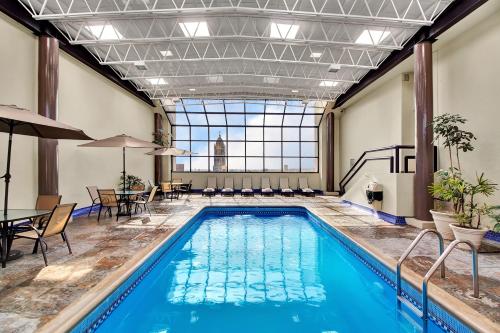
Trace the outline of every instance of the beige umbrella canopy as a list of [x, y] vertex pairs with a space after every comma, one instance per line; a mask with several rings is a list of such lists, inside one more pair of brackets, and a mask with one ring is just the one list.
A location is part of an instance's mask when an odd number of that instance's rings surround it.
[[125, 155], [125, 148], [161, 148], [162, 146], [146, 141], [122, 134], [112, 137], [103, 139], [80, 145], [80, 147], [109, 147], [122, 148], [123, 152], [123, 189], [125, 192], [126, 186], [126, 178]]
[[9, 185], [11, 176], [10, 171], [10, 166], [12, 142], [12, 138], [13, 134], [17, 134], [52, 139], [93, 140], [81, 130], [51, 119], [13, 105], [4, 105], [0, 104], [0, 132], [4, 132], [9, 133], [9, 138], [7, 156], [7, 166], [5, 175], [0, 178], [5, 178], [4, 214], [7, 215], [8, 205], [8, 201]]
[[[168, 148], [164, 148], [158, 149], [147, 153], [145, 153], [149, 155], [162, 156], [188, 156], [193, 154], [195, 154], [190, 151], [176, 148], [175, 147], [172, 147]], [[172, 167], [170, 167], [170, 179], [172, 182]]]

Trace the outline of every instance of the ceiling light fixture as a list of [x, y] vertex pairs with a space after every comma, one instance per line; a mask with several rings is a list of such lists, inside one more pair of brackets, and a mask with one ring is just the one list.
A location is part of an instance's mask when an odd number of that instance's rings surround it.
[[320, 52], [312, 52], [310, 55], [311, 58], [320, 58], [322, 55], [322, 53]]
[[169, 84], [163, 79], [165, 78], [147, 78], [146, 81], [147, 81], [152, 85], [164, 85]]
[[223, 81], [223, 76], [221, 75], [215, 75], [213, 76], [209, 76], [207, 77], [207, 81], [210, 83], [222, 83]]
[[193, 91], [192, 92], [197, 90], [194, 88], [189, 88], [189, 91]]
[[299, 28], [299, 25], [285, 24], [271, 22], [271, 26], [270, 35], [271, 38], [290, 39], [295, 39], [296, 36]]
[[166, 57], [173, 56], [173, 55], [172, 51], [168, 50], [163, 50], [159, 52], [161, 53], [160, 54], [164, 57]]
[[321, 87], [334, 87], [338, 85], [338, 82], [334, 81], [321, 81], [319, 85]]
[[95, 37], [100, 40], [112, 40], [123, 39], [123, 37], [112, 25], [108, 24], [104, 25], [92, 25], [86, 26], [86, 29], [90, 31], [94, 37]]
[[207, 23], [206, 21], [201, 21], [199, 22], [180, 22], [179, 24], [186, 38], [187, 37], [208, 37], [210, 36]]
[[363, 31], [360, 35], [356, 40], [355, 42], [356, 44], [373, 45], [377, 45], [379, 44], [390, 35], [390, 31], [374, 30], [363, 30]]
[[299, 91], [294, 89], [290, 91], [293, 93], [298, 93]]

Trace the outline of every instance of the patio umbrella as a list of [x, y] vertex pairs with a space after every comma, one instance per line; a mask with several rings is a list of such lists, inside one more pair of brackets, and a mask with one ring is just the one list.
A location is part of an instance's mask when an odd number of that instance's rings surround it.
[[13, 105], [0, 105], [0, 132], [4, 132], [9, 133], [9, 137], [7, 155], [7, 165], [5, 175], [0, 178], [4, 178], [5, 182], [4, 213], [7, 216], [8, 205], [9, 185], [11, 177], [10, 169], [12, 142], [13, 134], [32, 136], [49, 139], [62, 139], [85, 140], [93, 140], [81, 130], [21, 108]]
[[[193, 154], [195, 154], [190, 151], [176, 148], [175, 147], [172, 147], [168, 148], [164, 148], [158, 149], [147, 153], [145, 153], [149, 155], [162, 156], [188, 156]], [[172, 172], [173, 168], [171, 165], [170, 170], [170, 179], [172, 182]]]
[[88, 143], [80, 145], [80, 147], [109, 147], [122, 148], [123, 154], [123, 172], [122, 170], [123, 178], [123, 190], [126, 191], [126, 169], [125, 158], [126, 160], [125, 151], [126, 148], [161, 148], [162, 146], [146, 141], [122, 134], [112, 137], [104, 139], [98, 140]]

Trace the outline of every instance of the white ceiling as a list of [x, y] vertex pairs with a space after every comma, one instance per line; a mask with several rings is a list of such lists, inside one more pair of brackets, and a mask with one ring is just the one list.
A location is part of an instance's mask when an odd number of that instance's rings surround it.
[[[244, 98], [333, 100], [373, 69], [377, 68], [392, 51], [401, 49], [406, 41], [422, 27], [430, 25], [453, 0], [188, 0], [19, 0], [36, 20], [49, 20], [65, 35], [71, 44], [84, 45], [103, 66], [109, 66], [124, 80], [128, 80], [151, 98], [161, 101], [179, 98]], [[335, 65], [336, 72], [329, 72], [330, 65]]]

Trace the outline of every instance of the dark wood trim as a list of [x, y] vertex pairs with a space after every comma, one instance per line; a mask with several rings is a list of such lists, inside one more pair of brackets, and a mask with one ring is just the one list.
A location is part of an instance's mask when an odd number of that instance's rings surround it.
[[[155, 184], [153, 185], [157, 185], [160, 184], [163, 180], [163, 156], [154, 156], [154, 178]], [[154, 113], [154, 127], [155, 135], [158, 135], [163, 133], [163, 118], [161, 114], [159, 113]]]
[[382, 62], [378, 69], [372, 70], [362, 78], [360, 82], [351, 86], [346, 92], [338, 97], [335, 103], [335, 108], [340, 107], [357, 94], [413, 54], [414, 46], [420, 42], [425, 41], [429, 41], [433, 42], [438, 39], [436, 38], [458, 22], [472, 12], [489, 0], [462, 0], [460, 1], [455, 1], [437, 18], [432, 26], [428, 27], [422, 27], [405, 45], [402, 50], [394, 51]]
[[32, 18], [28, 11], [16, 0], [0, 0], [0, 11], [30, 30], [37, 36], [46, 35], [51, 36], [59, 40], [59, 48], [106, 78], [149, 105], [154, 107], [154, 104], [144, 92], [139, 92], [128, 80], [123, 80], [108, 66], [101, 65], [90, 53], [86, 48], [80, 45], [71, 45], [63, 35], [48, 21], [38, 21]]
[[334, 155], [335, 151], [334, 147], [335, 141], [335, 132], [334, 125], [335, 127], [334, 118], [334, 114], [335, 113], [331, 112], [326, 115], [327, 137], [326, 143], [327, 147], [326, 162], [326, 166], [327, 170], [326, 171], [327, 175], [326, 180], [326, 192], [335, 192], [334, 169], [335, 171], [334, 162], [335, 160]]

